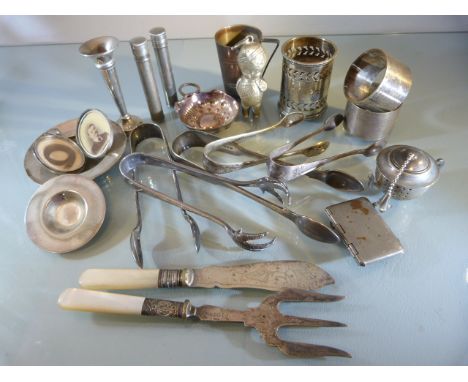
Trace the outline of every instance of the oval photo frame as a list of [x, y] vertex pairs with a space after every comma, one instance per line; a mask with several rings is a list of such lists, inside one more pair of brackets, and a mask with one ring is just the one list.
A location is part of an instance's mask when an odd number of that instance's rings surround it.
[[110, 122], [104, 113], [96, 109], [89, 109], [84, 112], [79, 119], [76, 132], [76, 140], [88, 158], [102, 158], [112, 146], [113, 136]]

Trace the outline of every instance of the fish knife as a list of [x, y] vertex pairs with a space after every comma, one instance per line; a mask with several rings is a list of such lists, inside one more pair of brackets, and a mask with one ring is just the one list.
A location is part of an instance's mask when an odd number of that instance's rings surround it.
[[156, 288], [175, 288], [179, 287], [202, 288], [245, 288], [260, 289], [272, 291], [279, 291], [289, 288], [308, 290], [318, 289], [326, 285], [334, 283], [334, 279], [329, 274], [319, 267], [311, 263], [299, 261], [271, 261], [229, 266], [210, 266], [202, 268], [188, 269], [88, 269], [82, 273], [79, 282], [81, 288], [100, 290], [122, 290]]

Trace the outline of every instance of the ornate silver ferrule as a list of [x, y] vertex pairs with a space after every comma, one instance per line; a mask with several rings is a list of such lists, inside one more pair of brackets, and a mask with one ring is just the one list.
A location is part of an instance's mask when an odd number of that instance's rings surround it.
[[185, 287], [189, 287], [193, 286], [194, 274], [193, 270], [189, 269], [178, 269], [174, 270], [162, 269], [159, 271], [158, 284], [158, 288], [170, 288]]
[[145, 298], [142, 308], [141, 315], [148, 316], [154, 316], [176, 318], [187, 319], [196, 318], [196, 309], [189, 300], [185, 300], [183, 303], [174, 301]]

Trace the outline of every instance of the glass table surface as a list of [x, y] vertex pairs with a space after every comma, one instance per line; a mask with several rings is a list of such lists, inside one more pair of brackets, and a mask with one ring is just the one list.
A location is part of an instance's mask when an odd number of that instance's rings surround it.
[[[58, 296], [67, 287], [77, 287], [80, 273], [89, 268], [135, 268], [129, 245], [129, 234], [137, 221], [132, 188], [121, 178], [117, 166], [96, 180], [106, 196], [107, 217], [97, 236], [87, 246], [62, 256], [39, 249], [28, 238], [23, 220], [27, 206], [38, 185], [28, 178], [23, 167], [24, 154], [37, 136], [59, 123], [79, 116], [88, 108], [98, 108], [117, 121], [119, 114], [99, 73], [90, 60], [79, 56], [77, 44], [41, 46], [0, 47], [0, 165], [3, 176], [0, 208], [2, 255], [0, 266], [0, 364], [9, 365], [468, 365], [468, 257], [465, 242], [468, 237], [468, 160], [466, 155], [468, 142], [468, 33], [427, 34], [324, 36], [335, 42], [339, 51], [334, 64], [325, 117], [344, 109], [343, 79], [351, 62], [369, 48], [381, 48], [407, 64], [413, 72], [413, 86], [388, 143], [413, 145], [446, 162], [438, 183], [422, 197], [411, 201], [392, 201], [392, 208], [382, 216], [405, 247], [405, 253], [361, 268], [343, 246], [316, 242], [302, 235], [291, 222], [232, 191], [183, 175], [180, 179], [185, 200], [225, 217], [233, 226], [254, 232], [268, 230], [278, 241], [264, 252], [247, 252], [236, 247], [220, 227], [194, 215], [201, 228], [202, 246], [197, 255], [188, 226], [179, 210], [143, 194], [143, 221], [142, 244], [146, 268], [180, 268], [274, 260], [299, 260], [317, 263], [334, 277], [335, 283], [320, 290], [324, 293], [343, 295], [345, 300], [328, 304], [297, 303], [283, 305], [283, 313], [338, 321], [347, 324], [347, 328], [281, 329], [281, 338], [337, 347], [351, 353], [353, 358], [296, 359], [287, 357], [276, 349], [265, 345], [256, 331], [236, 324], [217, 324], [63, 311], [56, 304]], [[203, 90], [223, 88], [214, 39], [169, 40], [176, 83], [197, 82]], [[211, 304], [240, 310], [256, 306], [268, 293], [255, 290], [175, 289], [133, 291], [134, 294], [180, 301], [189, 298], [194, 305]], [[337, 191], [319, 182], [302, 178], [290, 183], [293, 210], [328, 224], [324, 209], [329, 205], [354, 198], [354, 194]], [[129, 44], [122, 41], [114, 56], [128, 112], [149, 119], [149, 114]], [[223, 136], [266, 126], [280, 119], [277, 107], [281, 77], [281, 53], [276, 53], [264, 77], [269, 86], [263, 100], [262, 118], [251, 123], [240, 116], [231, 128], [219, 132]], [[321, 121], [309, 121], [291, 129], [281, 129], [251, 140], [249, 146], [265, 152], [284, 141], [291, 141], [318, 127]], [[375, 158], [353, 157], [328, 167], [348, 171], [365, 182], [375, 167]], [[367, 144], [345, 134], [342, 129], [319, 137], [331, 141], [327, 156]], [[166, 120], [162, 125], [171, 141], [186, 129], [172, 110], [165, 106]], [[157, 188], [173, 194], [170, 176], [165, 170], [157, 170], [147, 178]], [[265, 176], [265, 166], [258, 166], [231, 176], [241, 178]], [[146, 152], [160, 151], [155, 142], [142, 148]], [[374, 202], [381, 194], [365, 193]]]

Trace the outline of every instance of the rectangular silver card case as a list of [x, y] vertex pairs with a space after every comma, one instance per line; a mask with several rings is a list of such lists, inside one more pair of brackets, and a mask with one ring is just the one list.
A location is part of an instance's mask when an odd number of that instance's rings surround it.
[[395, 255], [404, 253], [404, 250], [400, 242], [367, 198], [361, 197], [352, 200], [329, 206], [325, 210], [331, 222], [332, 226], [341, 238], [348, 249], [353, 256], [362, 267], [369, 263]]

